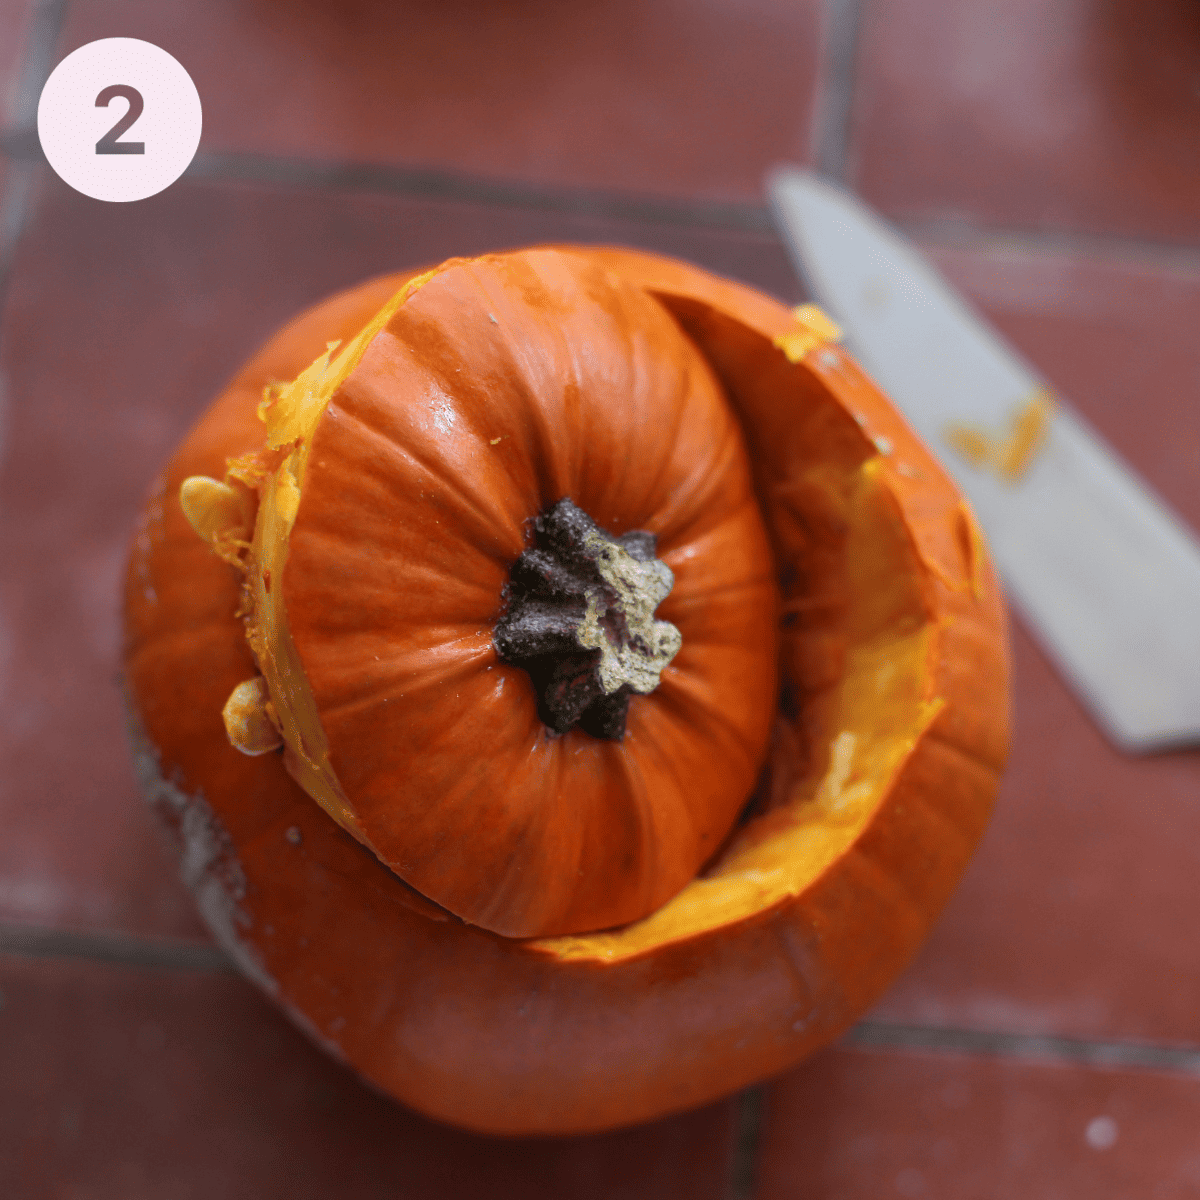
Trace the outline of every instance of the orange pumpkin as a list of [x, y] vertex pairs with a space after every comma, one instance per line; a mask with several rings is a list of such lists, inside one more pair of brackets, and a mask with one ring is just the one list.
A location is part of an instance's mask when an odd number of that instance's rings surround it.
[[126, 589], [126, 677], [139, 768], [146, 793], [183, 840], [185, 872], [214, 931], [253, 977], [322, 1043], [387, 1092], [428, 1114], [482, 1131], [513, 1134], [599, 1130], [699, 1104], [791, 1065], [847, 1027], [910, 959], [951, 890], [985, 824], [1007, 745], [1007, 666], [1002, 602], [978, 527], [946, 476], [819, 319], [678, 262], [624, 250], [561, 248], [492, 256], [370, 282], [310, 310], [278, 334], [214, 403], [160, 478], [134, 541]]

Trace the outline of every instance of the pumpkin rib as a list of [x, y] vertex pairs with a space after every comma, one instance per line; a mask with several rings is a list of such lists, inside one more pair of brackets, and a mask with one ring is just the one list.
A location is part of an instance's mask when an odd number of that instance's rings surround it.
[[898, 874], [887, 857], [873, 853], [868, 827], [864, 835], [848, 848], [844, 858], [838, 861], [839, 870], [852, 873], [852, 878], [843, 880], [845, 886], [851, 887], [860, 895], [868, 894], [874, 897], [877, 910], [888, 913], [889, 925], [901, 921], [909, 927], [907, 942], [916, 943], [919, 938], [925, 904], [921, 895], [906, 874]]
[[[917, 787], [908, 782], [912, 776], [929, 768], [929, 759], [937, 757], [936, 740], [928, 736], [921, 743], [921, 755], [910, 764], [906, 763], [895, 790], [900, 798], [894, 807], [903, 809], [905, 825], [911, 828], [916, 813], [924, 813], [927, 823], [935, 827], [931, 836], [906, 839], [937, 847], [941, 851], [946, 849], [946, 832], [952, 832], [958, 843], [958, 854], [943, 854], [942, 858], [960, 864], [977, 841], [982, 830], [977, 826], [973, 831], [940, 810], [928, 787]], [[859, 841], [859, 848], [863, 854], [880, 860], [882, 870], [895, 861], [895, 833], [889, 830], [887, 834], [873, 824], [867, 827]], [[928, 886], [924, 876], [912, 873], [910, 891], [919, 909], [928, 905], [923, 890]], [[940, 904], [948, 894], [950, 885], [957, 879], [958, 868], [935, 901]], [[986, 789], [979, 790], [986, 796]]]
[[[957, 760], [952, 773], [949, 768], [943, 768], [936, 773], [941, 777], [951, 774], [957, 776], [964, 773], [977, 779], [973, 789], [985, 795], [990, 783], [993, 787], [999, 769], [995, 764], [982, 761], [977, 757], [948, 741], [933, 728], [926, 737], [926, 755], [934, 757], [948, 755]], [[953, 819], [956, 813], [962, 821], [969, 810], [959, 806], [943, 809], [939, 804], [940, 794], [923, 788], [922, 793], [924, 806], [937, 813], [947, 827], [955, 829], [961, 836], [965, 845], [973, 846], [982, 831], [976, 821], [971, 828], [965, 829]]]
[[[352, 720], [365, 709], [381, 703], [397, 692], [397, 683], [404, 674], [404, 696], [425, 693], [435, 695], [450, 686], [461, 688], [485, 686], [487, 673], [495, 662], [494, 650], [489, 640], [485, 646], [471, 646], [469, 638], [431, 644], [424, 653], [416, 652], [411, 657], [425, 657], [453, 647], [458, 653], [452, 659], [428, 665], [423, 672], [406, 672], [407, 660], [398, 656], [389, 662], [391, 669], [372, 688], [362, 684], [361, 676], [356, 675], [356, 695], [341, 702], [331, 701], [321, 709], [327, 720], [342, 722]], [[431, 747], [436, 746], [436, 741], [430, 741]], [[436, 730], [430, 737], [437, 738]], [[448, 729], [445, 736], [452, 736]], [[353, 664], [347, 669], [353, 672]]]
[[[750, 764], [758, 760], [758, 740], [747, 733], [733, 716], [722, 711], [711, 703], [705, 703], [702, 684], [677, 672], [663, 683], [660, 707], [685, 711], [675, 722], [676, 726], [691, 727], [703, 716], [703, 727], [709, 730], [708, 739], [721, 742], [731, 750], [735, 748]], [[686, 794], [687, 788], [683, 787], [680, 794]]]
[[477, 634], [473, 637], [444, 638], [421, 649], [409, 649], [407, 653], [393, 652], [387, 662], [380, 658], [378, 683], [367, 684], [355, 667], [355, 659], [366, 660], [365, 649], [353, 655], [353, 642], [348, 645], [346, 674], [350, 677], [341, 689], [354, 688], [353, 695], [339, 699], [335, 693], [327, 697], [322, 707], [323, 718], [339, 725], [397, 694], [399, 684], [403, 684], [402, 696], [425, 695], [435, 696], [449, 686], [465, 688], [471, 684], [480, 685], [482, 675], [496, 663], [496, 656], [489, 637], [483, 644]]
[[[653, 755], [653, 736], [647, 739], [643, 733], [639, 738], [643, 751], [637, 755], [621, 756], [618, 767], [626, 782], [622, 792], [629, 821], [638, 829], [638, 836], [633, 840], [639, 854], [647, 863], [640, 874], [643, 881], [643, 888], [638, 907], [643, 910], [653, 910], [666, 896], [652, 886], [652, 881], [662, 873], [661, 855], [664, 844], [661, 828], [664, 823], [661, 805], [657, 803], [647, 781], [645, 766], [648, 755]], [[695, 827], [693, 817], [686, 804], [680, 803], [681, 793], [675, 790], [671, 824], [677, 836], [683, 837], [690, 833], [695, 841]], [[648, 739], [652, 745], [648, 752], [644, 747]]]
[[[562, 467], [555, 452], [556, 434], [550, 423], [550, 414], [540, 405], [531, 401], [529, 381], [539, 373], [530, 365], [533, 352], [530, 343], [519, 337], [514, 341], [509, 327], [502, 318], [497, 326], [503, 337], [504, 365], [508, 368], [506, 375], [524, 403], [521, 412], [532, 444], [528, 454], [530, 461], [536, 465], [535, 486], [540, 496], [557, 498], [570, 494], [571, 486], [557, 473]], [[563, 341], [557, 330], [543, 331], [555, 338], [556, 349], [562, 349]], [[570, 387], [577, 389], [577, 380], [570, 379]], [[494, 303], [490, 292], [485, 292], [490, 303]], [[483, 284], [473, 275], [472, 280]]]
[[[621, 763], [625, 771], [638, 771], [641, 781], [639, 800], [639, 816], [645, 825], [653, 825], [657, 811], [650, 803], [643, 767], [648, 759], [655, 761], [659, 775], [668, 777], [674, 784], [676, 836], [688, 838], [689, 842], [708, 850], [700, 854], [701, 862], [714, 849], [721, 836], [721, 831], [702, 827], [698, 813], [684, 801], [691, 789], [683, 766], [661, 739], [650, 732], [643, 739], [637, 757], [630, 756]], [[722, 723], [719, 732], [725, 735], [720, 741], [727, 745], [732, 742], [736, 750], [750, 765], [756, 761], [756, 747], [737, 735], [738, 731], [732, 723]], [[678, 708], [682, 690], [676, 679], [661, 700], [663, 708]], [[663, 843], [663, 838], [655, 838], [651, 844], [656, 852]], [[686, 727], [684, 719], [673, 721], [673, 728]]]
[[[1001, 739], [986, 736], [991, 730], [979, 730], [977, 721], [954, 726], [955, 732], [941, 726], [934, 731], [935, 738], [966, 760], [986, 771], [997, 774], [1003, 769], [1006, 747]], [[969, 656], [975, 663], [992, 658], [992, 669], [1006, 674], [1008, 670], [1008, 649], [1006, 638], [998, 652], [989, 653], [989, 648], [994, 647], [995, 639], [988, 639], [982, 628], [971, 629], [976, 623], [961, 617], [956, 621], [954, 636], [963, 657]], [[977, 736], [974, 745], [969, 735], [972, 731]], [[999, 587], [993, 577], [993, 588]], [[998, 614], [997, 619], [1002, 621], [1002, 614]]]
[[[672, 530], [669, 507], [664, 514], [662, 506], [654, 504], [653, 513], [645, 527], [660, 536], [659, 554], [681, 534]], [[708, 463], [714, 487], [725, 483], [729, 460], [739, 448], [732, 438], [718, 436], [713, 439], [713, 445], [724, 452], [724, 459]], [[686, 410], [682, 403], [666, 405], [670, 423], [662, 429], [660, 436], [663, 445], [676, 446], [685, 424]], [[687, 498], [684, 502], [698, 518], [705, 512], [707, 497], [698, 492], [693, 476], [677, 482], [673, 489], [676, 496]], [[646, 496], [659, 495], [664, 489], [663, 480], [671, 471], [673, 465], [669, 456], [664, 455], [657, 465], [658, 469], [653, 478], [642, 485]], [[676, 385], [677, 398], [694, 394], [696, 389], [692, 386], [691, 369], [694, 358], [679, 364], [680, 370]], [[641, 394], [642, 377], [650, 374], [645, 365], [644, 357], [635, 351], [630, 356], [635, 378], [634, 394]], [[629, 474], [628, 459], [619, 480], [623, 486], [627, 483]]]
[[[446, 462], [439, 462], [434, 454], [421, 452], [420, 448], [401, 439], [399, 429], [391, 432], [370, 421], [372, 410], [359, 404], [351, 407], [344, 402], [346, 396], [334, 398], [337, 415], [358, 425], [364, 434], [372, 435], [404, 462], [388, 467], [378, 463], [378, 472], [385, 482], [408, 477], [415, 466], [427, 474], [435, 489], [458, 503], [460, 524], [472, 530], [474, 547], [481, 555], [494, 559], [498, 565], [507, 567], [511, 561], [511, 545], [502, 547], [496, 538], [489, 539], [485, 534], [510, 527], [506, 515], [496, 506], [488, 507], [480, 497], [472, 492]], [[381, 417], [385, 401], [377, 398], [373, 413], [378, 421]], [[487, 440], [481, 433], [475, 436], [480, 445]], [[385, 329], [380, 337], [392, 336]], [[360, 380], [356, 381], [360, 389], [364, 386]], [[490, 540], [494, 541], [492, 547], [485, 544]], [[364, 455], [366, 462], [373, 461]]]
[[[686, 508], [692, 510], [690, 514], [675, 512], [670, 505], [655, 512], [650, 523], [651, 530], [660, 538], [660, 557], [693, 545], [712, 533], [715, 526], [732, 520], [727, 497], [717, 493], [729, 490], [728, 467], [740, 446], [730, 437], [721, 436], [716, 442], [725, 452], [718, 458], [705, 460], [673, 489], [677, 502], [675, 509]], [[752, 503], [752, 493], [748, 493], [744, 504]], [[715, 503], [719, 499], [725, 503]]]
[[[719, 602], [731, 604], [736, 602], [743, 603], [749, 597], [764, 590], [764, 584], [770, 581], [761, 577], [733, 581], [710, 587], [705, 587], [704, 591], [689, 592], [686, 597], [678, 600], [672, 605], [672, 611], [682, 614], [680, 610], [700, 608]], [[704, 644], [726, 645], [726, 639], [733, 635], [723, 634], [720, 624], [716, 622], [716, 627], [710, 632], [713, 639]], [[693, 634], [693, 640], [699, 641], [704, 635], [698, 632]]]
[[[453, 629], [430, 630], [429, 644], [422, 648], [395, 649], [386, 657], [373, 654], [371, 647], [377, 644], [377, 635], [367, 631], [361, 636], [362, 646], [356, 645], [356, 639], [346, 638], [346, 660], [343, 667], [344, 681], [337, 683], [335, 677], [328, 681], [322, 713], [331, 720], [343, 721], [352, 714], [397, 694], [407, 696], [471, 679], [495, 665], [496, 659], [490, 637], [477, 629], [464, 632]], [[376, 679], [371, 683], [363, 677], [362, 666], [373, 663]]]
[[986, 749], [971, 747], [962, 736], [952, 736], [940, 730], [935, 730], [930, 736], [966, 763], [981, 771], [994, 776], [1003, 769], [1004, 761], [994, 754], [989, 754]]
[[[717, 609], [718, 613], [743, 607], [747, 601], [759, 599], [763, 589], [761, 581], [748, 581], [740, 584], [730, 584], [687, 599], [672, 607], [671, 614], [678, 617], [673, 623], [677, 625], [694, 614], [706, 610]], [[719, 649], [742, 648], [742, 644], [735, 634], [725, 629], [719, 621], [708, 622], [708, 627], [695, 629], [692, 633], [692, 649]], [[679, 670], [672, 663], [663, 671]]]
[[[214, 614], [209, 618], [199, 623], [189, 624], [186, 628], [170, 631], [166, 636], [169, 640], [155, 647], [155, 653], [169, 652], [177, 645], [189, 644], [202, 637], [223, 631], [229, 625], [226, 616]], [[124, 652], [127, 670], [138, 663], [139, 656], [150, 653], [144, 645], [134, 644], [127, 647]], [[247, 653], [248, 669], [252, 669], [252, 661]], [[232, 602], [236, 605], [236, 592]]]
[[[730, 543], [725, 552], [732, 555], [742, 548], [747, 526], [746, 513], [756, 507], [753, 494], [748, 494], [733, 505], [723, 506], [724, 514], [699, 529], [694, 525], [689, 526], [686, 534], [680, 533], [673, 537], [663, 534], [665, 544], [659, 556], [666, 562], [676, 564], [680, 581], [662, 604], [669, 607], [678, 590], [686, 596], [686, 588], [695, 586], [694, 581], [688, 579], [686, 567], [693, 560], [716, 552], [713, 548], [718, 541]], [[762, 568], [761, 563], [746, 581], [757, 585], [774, 584], [771, 572]], [[717, 581], [703, 578], [699, 581], [711, 588]], [[723, 580], [719, 581], [723, 587], [743, 580]], [[713, 594], [709, 591], [700, 594]]]
[[[929, 887], [925, 880], [916, 878], [912, 873], [898, 873], [895, 869], [895, 856], [889, 847], [884, 849], [881, 839], [877, 841], [872, 824], [868, 824], [863, 833], [850, 850], [860, 864], [868, 864], [878, 879], [888, 879], [892, 885], [890, 904], [897, 904], [901, 898], [905, 906], [915, 914], [919, 914], [927, 908]], [[956, 858], [961, 857], [973, 843], [958, 828], [946, 821], [931, 807], [914, 805], [905, 807], [904, 823], [910, 832], [915, 822], [913, 813], [924, 812], [928, 818], [926, 825], [933, 827], [928, 839], [915, 838], [911, 840], [943, 845], [938, 839], [944, 838], [949, 830], [958, 841]]]
[[[513, 838], [514, 851], [508, 858], [498, 877], [489, 889], [488, 896], [479, 902], [477, 908], [479, 920], [469, 922], [485, 928], [503, 927], [509, 912], [516, 907], [528, 907], [528, 887], [523, 868], [529, 858], [545, 857], [546, 826], [538, 821], [536, 813], [528, 811], [516, 822], [518, 829]], [[569, 872], [573, 866], [578, 871], [580, 840], [576, 837], [567, 846], [557, 843], [554, 851], [565, 872]]]
[[[479, 586], [467, 586], [464, 597], [454, 604], [459, 611], [446, 614], [430, 614], [425, 618], [431, 623], [420, 627], [429, 630], [445, 629], [448, 635], [440, 641], [453, 640], [471, 630], [478, 632], [489, 624], [498, 609], [498, 590]], [[381, 636], [387, 624], [380, 616], [390, 595], [389, 589], [381, 584], [367, 594], [367, 583], [360, 578], [356, 582], [372, 603], [372, 622], [368, 622], [364, 604], [359, 607], [359, 621], [353, 622], [344, 615], [327, 611], [333, 604], [328, 604], [311, 620], [315, 626], [323, 619], [326, 623], [320, 626], [327, 633], [341, 625], [341, 636]], [[335, 532], [306, 528], [303, 534], [306, 556], [318, 560], [328, 557], [348, 561], [355, 557], [356, 548]], [[428, 566], [423, 563], [410, 565], [397, 553], [392, 557], [395, 565], [407, 573], [413, 590], [429, 593], [450, 589], [455, 580], [452, 570]], [[319, 590], [332, 601], [337, 598], [339, 580], [329, 582]], [[317, 591], [317, 586], [303, 580], [302, 586], [309, 592]]]
[[[525, 313], [514, 309], [508, 296], [496, 294], [494, 279], [481, 280], [479, 272], [497, 260], [484, 258], [476, 264], [464, 264], [467, 279], [484, 292], [488, 308], [502, 314], [494, 329], [483, 328], [483, 332], [503, 336], [497, 367], [503, 384], [516, 390], [525, 402], [522, 411], [523, 419], [531, 424], [534, 446], [531, 461], [539, 465], [538, 482], [542, 496], [549, 501], [571, 493], [570, 477], [577, 473], [579, 462], [578, 454], [569, 461], [562, 460], [559, 428], [578, 424], [574, 419], [580, 391], [579, 366], [571, 347], [558, 327], [541, 324], [534, 329]], [[555, 378], [563, 383], [557, 402], [548, 396], [555, 410], [555, 427], [550, 426], [551, 411], [540, 404], [530, 402], [530, 385], [549, 378], [541, 358], [546, 353], [560, 368]], [[482, 347], [474, 341], [471, 347], [472, 355], [477, 355]], [[533, 288], [545, 290], [545, 282], [539, 278]], [[514, 339], [513, 328], [518, 326], [522, 332]], [[528, 270], [532, 264], [524, 263], [521, 269]]]

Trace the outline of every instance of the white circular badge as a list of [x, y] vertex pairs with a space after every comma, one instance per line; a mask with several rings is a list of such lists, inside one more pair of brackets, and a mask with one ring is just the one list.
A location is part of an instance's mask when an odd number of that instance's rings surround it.
[[194, 157], [201, 136], [202, 116], [200, 97], [189, 74], [173, 56], [149, 42], [128, 38], [109, 38], [91, 42], [66, 56], [54, 69], [41, 92], [37, 116], [38, 132], [43, 152], [54, 171], [75, 190], [96, 199], [115, 202], [137, 201], [162, 191], [181, 175]]

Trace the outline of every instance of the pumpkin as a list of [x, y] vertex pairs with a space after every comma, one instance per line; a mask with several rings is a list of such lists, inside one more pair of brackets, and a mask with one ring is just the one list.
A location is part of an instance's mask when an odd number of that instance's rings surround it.
[[620, 249], [560, 247], [489, 256], [367, 282], [304, 313], [273, 338], [207, 411], [155, 484], [133, 541], [126, 586], [125, 685], [141, 786], [183, 845], [184, 873], [210, 926], [240, 964], [312, 1037], [385, 1092], [431, 1116], [490, 1134], [570, 1133], [613, 1128], [700, 1104], [791, 1066], [856, 1020], [911, 958], [952, 889], [986, 823], [1007, 748], [1007, 666], [1003, 602], [979, 527], [948, 478], [811, 307], [792, 312], [757, 292], [670, 259]]

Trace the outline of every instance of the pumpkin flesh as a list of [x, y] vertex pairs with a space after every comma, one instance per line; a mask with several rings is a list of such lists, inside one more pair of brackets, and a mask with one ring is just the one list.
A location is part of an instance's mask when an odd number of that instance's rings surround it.
[[275, 451], [283, 460], [263, 479], [246, 580], [250, 608], [247, 635], [266, 682], [284, 739], [287, 769], [298, 782], [340, 825], [361, 838], [354, 813], [329, 762], [329, 745], [282, 605], [275, 601], [270, 582], [283, 580], [289, 554], [290, 536], [298, 511], [303, 481], [316, 427], [332, 395], [355, 367], [390, 315], [423, 280], [419, 278], [406, 284], [335, 356], [339, 344], [334, 342], [288, 386], [266, 395], [258, 411], [266, 427], [266, 451]]

